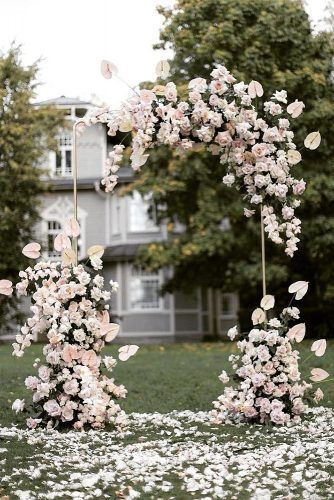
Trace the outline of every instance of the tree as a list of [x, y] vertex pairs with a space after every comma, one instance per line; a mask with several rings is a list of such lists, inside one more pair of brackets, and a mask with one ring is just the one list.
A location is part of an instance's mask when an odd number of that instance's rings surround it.
[[[309, 305], [318, 311], [319, 318], [334, 296], [334, 267], [329, 256], [334, 243], [334, 183], [331, 163], [334, 151], [333, 133], [334, 129], [333, 81], [332, 76], [334, 48], [333, 35], [330, 31], [312, 32], [309, 18], [301, 0], [178, 0], [174, 7], [158, 9], [164, 20], [157, 49], [171, 48], [175, 54], [171, 64], [171, 79], [180, 84], [181, 91], [185, 81], [198, 76], [208, 77], [214, 63], [224, 63], [238, 79], [261, 81], [268, 98], [273, 90], [287, 89], [290, 101], [301, 99], [307, 107], [295, 127], [297, 145], [301, 143], [308, 132], [319, 129], [322, 135], [322, 147], [315, 152], [303, 152], [304, 161], [296, 168], [296, 177], [303, 177], [309, 184], [298, 214], [303, 223], [300, 250], [290, 262], [281, 249], [267, 243], [269, 290], [278, 295], [291, 279], [303, 277], [311, 282]], [[225, 290], [238, 290], [243, 307], [249, 307], [258, 301], [261, 290], [259, 221], [245, 219], [242, 213], [242, 200], [231, 190], [222, 186], [223, 167], [203, 153], [181, 154], [175, 151], [158, 150], [151, 155], [150, 162], [130, 188], [153, 193], [158, 220], [167, 219], [171, 237], [164, 243], [153, 243], [142, 248], [139, 259], [146, 266], [154, 268], [172, 264], [175, 271], [174, 276], [166, 285], [165, 290], [179, 288], [188, 289], [196, 285], [211, 286]], [[172, 233], [176, 219], [184, 225], [185, 233], [177, 235]], [[322, 317], [321, 328], [326, 330]]]
[[[28, 259], [22, 255], [22, 249], [33, 237], [34, 225], [38, 219], [39, 195], [46, 190], [45, 183], [41, 182], [42, 167], [40, 163], [48, 148], [54, 147], [55, 138], [60, 127], [63, 123], [62, 115], [57, 110], [48, 108], [36, 108], [32, 102], [37, 86], [36, 79], [38, 68], [38, 63], [25, 67], [21, 61], [21, 52], [19, 47], [11, 46], [7, 54], [0, 54], [0, 279], [16, 280], [19, 270], [28, 266]], [[15, 298], [0, 297], [0, 324], [2, 329], [9, 321], [20, 317], [18, 304]]]

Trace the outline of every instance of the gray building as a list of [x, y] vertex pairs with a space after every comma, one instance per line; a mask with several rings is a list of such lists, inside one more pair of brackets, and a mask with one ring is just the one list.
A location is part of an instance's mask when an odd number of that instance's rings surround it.
[[[120, 286], [118, 293], [113, 295], [112, 312], [120, 318], [120, 333], [118, 338], [120, 342], [150, 342], [201, 340], [203, 336], [215, 332], [223, 335], [229, 327], [236, 323], [238, 303], [236, 294], [222, 294], [216, 291], [195, 289], [190, 296], [179, 292], [162, 296], [159, 292], [162, 284], [173, 269], [165, 269], [154, 273], [150, 273], [134, 265], [133, 261], [139, 246], [144, 243], [163, 240], [167, 234], [165, 226], [158, 227], [148, 215], [149, 199], [145, 199], [136, 191], [133, 196], [118, 196], [121, 186], [132, 181], [132, 171], [125, 167], [121, 169], [119, 183], [113, 194], [103, 192], [100, 185], [105, 159], [110, 148], [105, 126], [101, 123], [86, 129], [77, 141], [78, 173], [78, 218], [81, 228], [81, 235], [79, 241], [79, 257], [85, 257], [86, 249], [95, 244], [102, 244], [105, 248], [103, 273], [105, 278], [118, 281]], [[73, 191], [71, 158], [72, 142], [70, 130], [62, 133], [58, 138], [58, 150], [49, 152], [47, 169], [49, 173], [46, 181], [51, 184], [51, 190], [42, 198], [41, 221], [36, 229], [37, 236], [44, 244], [49, 258], [55, 259], [59, 257], [53, 248], [53, 240], [62, 229], [64, 223], [73, 213]], [[71, 122], [84, 115], [92, 104], [76, 99], [60, 97], [55, 99], [38, 103], [38, 105], [52, 105], [62, 109]]]

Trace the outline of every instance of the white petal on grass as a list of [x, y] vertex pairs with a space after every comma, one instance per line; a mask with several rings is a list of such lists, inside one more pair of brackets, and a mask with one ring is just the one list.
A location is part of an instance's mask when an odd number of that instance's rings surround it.
[[289, 293], [296, 294], [295, 297], [296, 300], [301, 300], [307, 292], [309, 283], [305, 281], [297, 281], [290, 285], [288, 289]]
[[321, 135], [319, 131], [318, 131], [308, 134], [304, 141], [304, 143], [305, 147], [311, 150], [314, 150], [318, 148], [321, 142]]

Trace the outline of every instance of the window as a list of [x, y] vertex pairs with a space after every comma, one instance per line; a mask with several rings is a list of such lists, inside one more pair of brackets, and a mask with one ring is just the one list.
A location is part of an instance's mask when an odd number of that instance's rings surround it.
[[236, 312], [235, 303], [235, 298], [234, 294], [229, 293], [225, 293], [221, 295], [221, 312], [222, 316], [235, 316]]
[[115, 235], [119, 235], [121, 232], [121, 202], [120, 198], [116, 192], [115, 194], [112, 198], [111, 204], [112, 210], [112, 234]]
[[149, 211], [152, 205], [149, 201], [151, 197], [149, 196], [142, 197], [139, 192], [135, 191], [132, 196], [129, 200], [129, 232], [153, 232], [158, 231], [158, 227], [156, 226], [154, 222], [149, 216]]
[[[47, 254], [50, 259], [58, 259], [59, 261], [60, 254], [54, 251], [53, 244], [55, 236], [63, 231], [64, 224], [73, 216], [73, 207], [72, 196], [65, 195], [58, 196], [56, 200], [41, 212], [42, 221], [42, 229], [45, 249]], [[86, 222], [87, 212], [78, 205], [78, 220], [80, 227], [80, 235], [78, 239], [78, 251], [80, 259], [84, 256], [86, 241], [85, 234], [86, 236]]]
[[55, 176], [70, 176], [72, 173], [71, 157], [72, 149], [72, 136], [69, 134], [62, 134], [58, 139], [58, 149], [56, 153], [56, 157]]
[[52, 259], [60, 257], [60, 253], [55, 250], [54, 249], [54, 240], [57, 235], [61, 232], [61, 225], [58, 221], [52, 220], [51, 221], [47, 221], [47, 251], [48, 257]]
[[[56, 260], [60, 259], [61, 253], [56, 251], [54, 248], [54, 242], [55, 238], [62, 230], [62, 226], [60, 222], [55, 220], [47, 220], [47, 255], [49, 259]], [[78, 242], [78, 255], [80, 256], [82, 253], [82, 240], [79, 235]], [[81, 225], [79, 220], [79, 225]]]
[[130, 287], [130, 309], [135, 310], [149, 311], [161, 309], [162, 300], [159, 291], [161, 283], [159, 271], [155, 272], [148, 272], [140, 267], [131, 266]]

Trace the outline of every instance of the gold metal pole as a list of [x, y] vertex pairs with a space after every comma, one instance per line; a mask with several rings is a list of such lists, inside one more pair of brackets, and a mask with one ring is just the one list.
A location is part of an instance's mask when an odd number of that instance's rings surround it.
[[[79, 120], [74, 123], [72, 130], [72, 148], [71, 159], [73, 178], [73, 197], [74, 215], [74, 219], [77, 221], [78, 202], [77, 197], [78, 199], [77, 192], [77, 170], [78, 172], [77, 163], [77, 125], [83, 121]], [[73, 236], [73, 249], [75, 253], [75, 265], [79, 264], [78, 263], [78, 238]]]
[[267, 295], [266, 294], [266, 271], [265, 250], [265, 236], [264, 232], [263, 211], [263, 206], [261, 203], [260, 207], [261, 215], [261, 250], [262, 270], [262, 278], [263, 292], [263, 296]]

